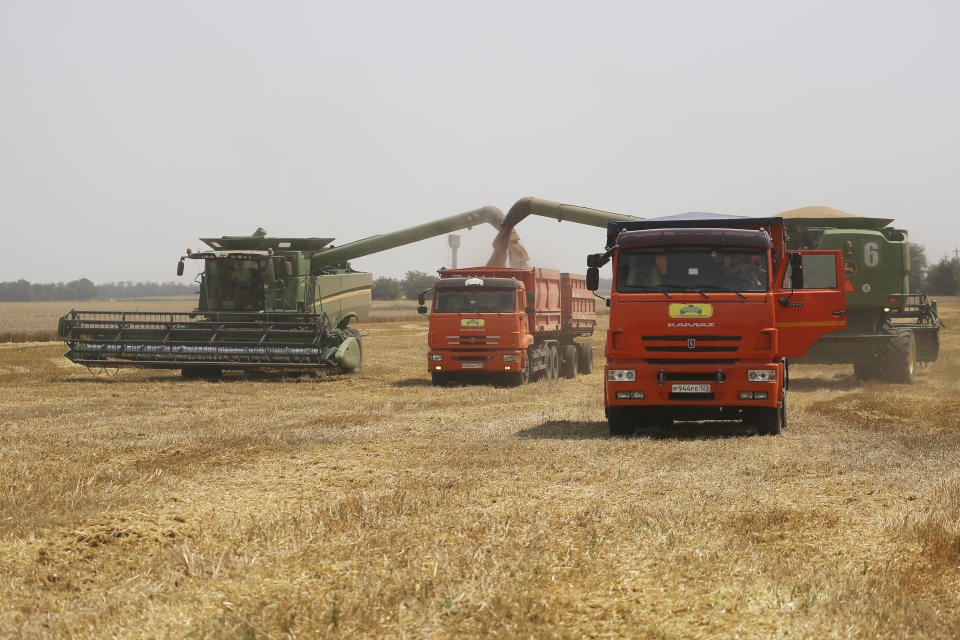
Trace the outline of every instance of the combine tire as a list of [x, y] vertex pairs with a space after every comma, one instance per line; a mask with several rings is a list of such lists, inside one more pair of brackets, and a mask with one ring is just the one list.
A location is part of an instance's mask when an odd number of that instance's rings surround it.
[[773, 407], [756, 407], [756, 426], [758, 435], [779, 435], [782, 430], [785, 406], [781, 408]]
[[592, 373], [593, 367], [592, 344], [584, 342], [585, 343], [578, 343], [578, 369], [580, 374], [588, 374]]
[[562, 357], [560, 369], [562, 376], [567, 379], [572, 379], [576, 376], [578, 367], [577, 356], [577, 346], [574, 344], [567, 344], [562, 347]]
[[636, 413], [629, 407], [624, 407], [616, 406], [614, 407], [607, 407], [605, 411], [607, 416], [610, 436], [624, 438], [632, 436], [636, 425]]
[[894, 332], [890, 342], [890, 350], [885, 357], [883, 367], [886, 379], [891, 382], [902, 384], [913, 384], [916, 364], [916, 348], [915, 339], [912, 331], [908, 329], [902, 329]]
[[362, 341], [360, 332], [354, 329], [348, 328], [343, 331], [348, 335], [355, 338], [359, 351], [359, 363], [355, 369], [345, 371], [347, 373], [356, 373], [362, 370], [363, 362], [363, 352]]

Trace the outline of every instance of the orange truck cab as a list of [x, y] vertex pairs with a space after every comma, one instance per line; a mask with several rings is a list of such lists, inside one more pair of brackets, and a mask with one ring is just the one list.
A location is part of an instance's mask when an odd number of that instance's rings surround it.
[[836, 251], [786, 251], [783, 219], [694, 213], [635, 221], [609, 223], [606, 252], [588, 256], [587, 288], [597, 290], [600, 266], [612, 261], [613, 278], [609, 302], [610, 322], [605, 349], [604, 393], [610, 435], [629, 436], [636, 427], [670, 426], [673, 420], [725, 419], [754, 424], [760, 434], [779, 434], [786, 421], [787, 358], [801, 357], [820, 336], [846, 327], [845, 282], [841, 253]]
[[[576, 337], [592, 335], [596, 324], [594, 296], [587, 290], [585, 276], [538, 268], [478, 267], [474, 268], [442, 270], [433, 288], [429, 320], [427, 365], [434, 385], [442, 385], [452, 381], [470, 381], [491, 380], [517, 385], [539, 378], [575, 377], [577, 373], [589, 373], [592, 369], [592, 352], [590, 343], [573, 341]], [[418, 312], [427, 313], [426, 292], [420, 295]]]

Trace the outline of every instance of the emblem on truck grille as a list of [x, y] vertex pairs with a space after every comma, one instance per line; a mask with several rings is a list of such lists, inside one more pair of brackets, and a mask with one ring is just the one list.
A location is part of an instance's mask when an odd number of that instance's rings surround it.
[[705, 303], [671, 303], [668, 308], [668, 313], [670, 318], [686, 318], [690, 317], [699, 318], [708, 318], [713, 316], [713, 308], [711, 304]]
[[687, 341], [687, 345], [689, 349], [695, 349], [696, 345], [696, 340], [693, 338], [689, 338]]

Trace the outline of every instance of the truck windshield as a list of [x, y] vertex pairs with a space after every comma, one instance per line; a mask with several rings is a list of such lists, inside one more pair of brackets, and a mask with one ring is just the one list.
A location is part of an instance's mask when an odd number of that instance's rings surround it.
[[259, 263], [254, 260], [220, 259], [206, 259], [204, 282], [208, 308], [215, 310], [258, 310], [262, 308], [264, 285]]
[[695, 247], [660, 247], [653, 249], [631, 249], [619, 251], [615, 273], [616, 291], [625, 293], [655, 291], [703, 291], [763, 292], [768, 290], [769, 282], [766, 252], [754, 249]]
[[516, 309], [516, 289], [495, 289], [445, 290], [436, 290], [433, 311], [437, 313], [513, 313]]

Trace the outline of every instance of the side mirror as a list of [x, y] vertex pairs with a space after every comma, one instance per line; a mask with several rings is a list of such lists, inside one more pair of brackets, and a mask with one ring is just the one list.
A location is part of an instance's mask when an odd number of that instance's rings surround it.
[[428, 313], [428, 307], [422, 304], [417, 307], [417, 312], [422, 315]]
[[599, 287], [599, 269], [595, 266], [587, 268], [586, 277], [586, 288], [591, 291], [597, 291]]
[[177, 271], [177, 276], [182, 276], [184, 272], [184, 261], [181, 259], [178, 263], [176, 273]]
[[289, 278], [293, 276], [293, 266], [292, 262], [288, 260], [283, 260], [283, 277]]
[[418, 298], [417, 298], [419, 307], [420, 306], [424, 306], [425, 304], [425, 294], [422, 292], [418, 294]]
[[603, 254], [591, 254], [587, 256], [587, 266], [590, 268], [597, 268], [602, 266]]
[[791, 278], [791, 288], [798, 289], [804, 289], [803, 259], [802, 253], [792, 253], [790, 256]]

